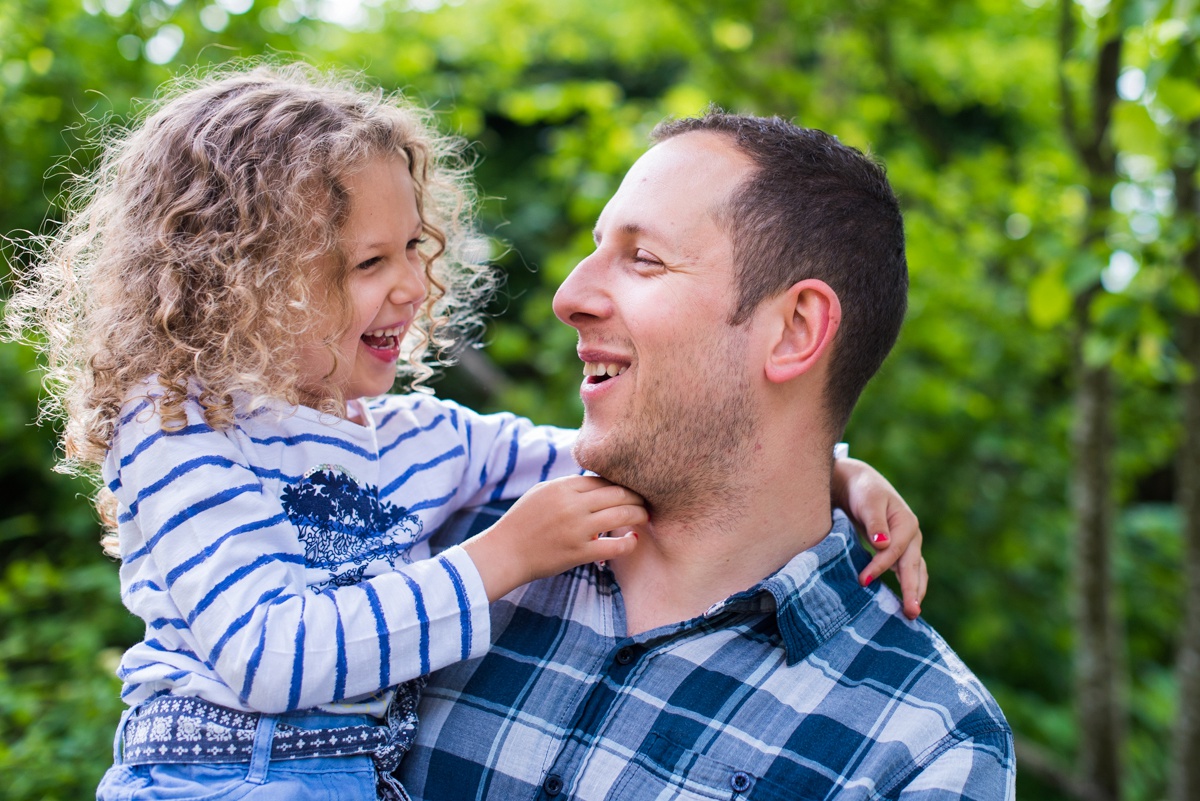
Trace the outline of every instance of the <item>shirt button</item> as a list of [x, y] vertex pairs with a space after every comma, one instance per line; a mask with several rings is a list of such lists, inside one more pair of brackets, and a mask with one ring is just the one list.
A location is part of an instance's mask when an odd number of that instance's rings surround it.
[[735, 792], [739, 793], [747, 791], [751, 785], [751, 779], [749, 775], [742, 771], [736, 771], [730, 778], [730, 783], [731, 787]]
[[552, 774], [547, 777], [543, 784], [543, 788], [548, 795], [553, 797], [558, 795], [562, 792], [564, 785], [563, 780], [557, 775]]
[[629, 664], [633, 661], [634, 657], [633, 649], [627, 647], [623, 647], [616, 652], [615, 660], [618, 665], [624, 666]]

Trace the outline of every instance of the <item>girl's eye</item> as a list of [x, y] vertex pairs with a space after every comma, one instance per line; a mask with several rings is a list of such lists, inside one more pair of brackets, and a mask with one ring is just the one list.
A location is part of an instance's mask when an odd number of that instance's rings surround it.
[[421, 245], [425, 244], [427, 241], [427, 237], [423, 237], [419, 238], [413, 239], [407, 243], [407, 247], [409, 250], [414, 249]]
[[382, 256], [374, 256], [360, 263], [356, 267], [356, 269], [361, 270], [369, 269], [382, 261]]

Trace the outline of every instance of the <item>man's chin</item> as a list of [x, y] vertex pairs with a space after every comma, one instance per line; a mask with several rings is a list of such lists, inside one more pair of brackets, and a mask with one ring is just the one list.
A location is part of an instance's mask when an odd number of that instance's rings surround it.
[[636, 482], [636, 471], [631, 468], [633, 461], [628, 455], [614, 452], [613, 447], [606, 447], [598, 443], [588, 442], [581, 437], [573, 446], [573, 455], [577, 463], [584, 469], [594, 473], [614, 483], [620, 484], [630, 489], [637, 490], [630, 482]]

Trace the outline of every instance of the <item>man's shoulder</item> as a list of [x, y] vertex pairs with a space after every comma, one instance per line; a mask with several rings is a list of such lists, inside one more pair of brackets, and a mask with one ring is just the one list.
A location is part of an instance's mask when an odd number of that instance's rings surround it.
[[956, 740], [978, 739], [1011, 743], [1012, 732], [998, 704], [983, 683], [935, 629], [923, 619], [909, 620], [902, 614], [899, 600], [886, 588], [879, 589], [861, 611], [813, 653], [811, 660], [828, 666], [832, 680], [845, 692], [832, 692], [833, 697], [855, 698], [854, 704], [864, 703], [877, 710], [880, 721], [886, 718], [892, 735], [901, 737], [921, 735], [930, 739], [930, 746], [946, 747]]

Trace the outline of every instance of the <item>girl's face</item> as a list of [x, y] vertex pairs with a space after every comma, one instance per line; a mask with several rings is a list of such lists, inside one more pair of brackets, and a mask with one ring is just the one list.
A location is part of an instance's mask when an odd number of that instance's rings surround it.
[[[350, 212], [342, 232], [342, 248], [349, 255], [351, 272], [347, 285], [351, 311], [350, 326], [335, 342], [339, 362], [331, 382], [340, 387], [346, 400], [383, 394], [393, 387], [402, 342], [428, 293], [425, 268], [417, 250], [422, 237], [422, 221], [418, 212], [413, 184], [405, 162], [398, 158], [376, 157], [347, 179], [346, 188], [350, 197]], [[308, 345], [305, 361], [308, 385], [316, 389], [330, 370], [330, 356], [321, 346]]]

